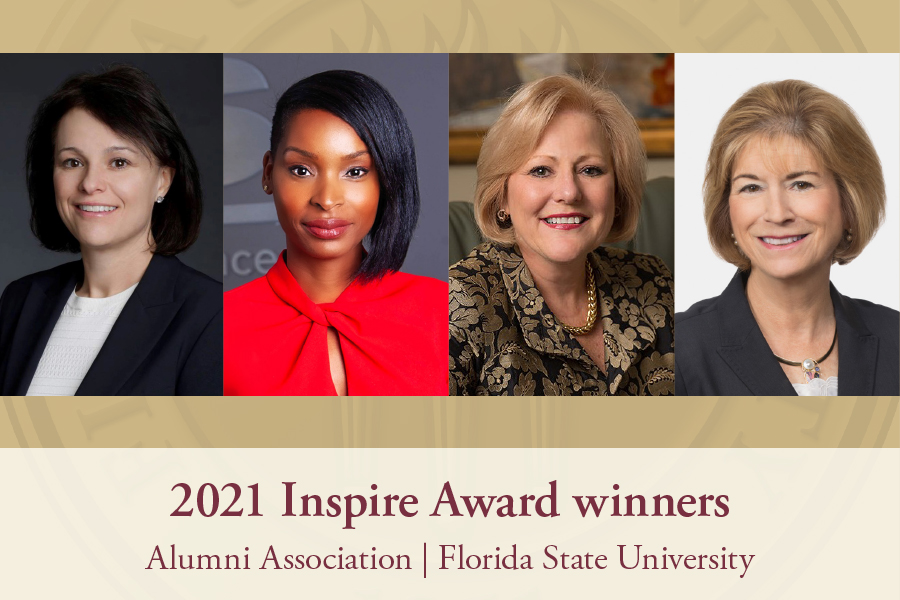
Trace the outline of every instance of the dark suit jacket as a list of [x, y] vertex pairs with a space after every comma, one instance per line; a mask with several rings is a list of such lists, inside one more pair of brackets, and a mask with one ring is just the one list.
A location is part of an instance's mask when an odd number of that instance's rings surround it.
[[[738, 272], [721, 296], [696, 303], [687, 311], [675, 315], [676, 330], [675, 392], [681, 395], [745, 395], [787, 396], [796, 394], [764, 338], [752, 314], [745, 293], [743, 276]], [[839, 353], [838, 376], [838, 389], [841, 396], [868, 395], [898, 395], [900, 391], [900, 312], [867, 301], [848, 298], [840, 294], [832, 284], [830, 291], [836, 317]]]
[[[222, 284], [182, 264], [177, 258], [154, 255], [144, 275], [116, 321], [100, 351], [77, 390], [76, 395], [222, 395]], [[0, 299], [0, 395], [25, 395], [52, 331], [72, 291], [83, 278], [82, 262], [78, 261], [27, 276], [9, 284]]]

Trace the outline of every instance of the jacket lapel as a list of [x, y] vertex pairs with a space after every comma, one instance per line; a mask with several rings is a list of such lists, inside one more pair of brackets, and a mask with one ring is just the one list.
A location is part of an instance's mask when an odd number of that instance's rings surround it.
[[738, 271], [722, 295], [718, 314], [720, 334], [718, 352], [720, 356], [752, 394], [762, 396], [786, 396], [797, 395], [795, 391], [772, 353], [753, 316], [746, 298], [742, 273]]
[[122, 310], [100, 351], [77, 391], [76, 395], [117, 395], [119, 391], [145, 360], [163, 336], [183, 303], [175, 300], [175, 290], [180, 264], [176, 258], [154, 255], [137, 288]]
[[832, 284], [830, 289], [837, 325], [839, 361], [838, 367], [839, 395], [873, 395], [879, 338], [870, 332], [857, 313], [852, 301], [843, 297]]
[[50, 336], [69, 297], [82, 277], [81, 261], [64, 265], [63, 276], [46, 282], [36, 282], [31, 285], [24, 303], [12, 340], [3, 388], [12, 390], [12, 395], [24, 396], [27, 392]]

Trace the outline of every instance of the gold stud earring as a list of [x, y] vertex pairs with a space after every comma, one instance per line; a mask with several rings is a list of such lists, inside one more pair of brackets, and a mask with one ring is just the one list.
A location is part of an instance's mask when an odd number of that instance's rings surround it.
[[504, 223], [508, 222], [510, 219], [508, 212], [504, 210], [506, 209], [500, 209], [497, 213], [497, 218], [499, 222]]
[[264, 192], [268, 193], [269, 190], [268, 185], [263, 185], [263, 188]]
[[852, 234], [852, 228], [848, 228], [846, 236], [846, 238], [845, 238], [847, 242], [852, 242], [853, 237]]

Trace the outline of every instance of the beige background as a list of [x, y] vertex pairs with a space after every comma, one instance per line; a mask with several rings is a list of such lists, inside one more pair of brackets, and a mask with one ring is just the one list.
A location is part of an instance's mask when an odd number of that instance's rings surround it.
[[[4, 513], [17, 515], [4, 523], [4, 544], [0, 545], [4, 596], [12, 598], [253, 598], [282, 597], [343, 598], [576, 598], [600, 595], [621, 598], [897, 598], [900, 593], [898, 532], [900, 528], [899, 452], [892, 449], [736, 449], [452, 450], [324, 449], [309, 450], [159, 449], [70, 449], [0, 450], [6, 489], [18, 490], [2, 498]], [[341, 518], [283, 517], [283, 481], [296, 481], [295, 494], [370, 494], [373, 482], [381, 494], [415, 495], [419, 500], [417, 517], [355, 518], [353, 530], [344, 530]], [[728, 517], [609, 517], [581, 517], [572, 495], [612, 495], [615, 483], [623, 494], [728, 495]], [[462, 495], [546, 495], [556, 480], [559, 518], [449, 517], [431, 517], [444, 483], [449, 481], [462, 507]], [[409, 554], [411, 571], [259, 571], [270, 543], [280, 555], [371, 551]], [[259, 483], [261, 517], [231, 517], [169, 517], [184, 498], [177, 482], [187, 482], [195, 493], [204, 482], [236, 482], [245, 489], [236, 508], [251, 508], [247, 485]], [[645, 553], [708, 554], [722, 551], [755, 555], [743, 580], [740, 570], [623, 570], [617, 563], [617, 544], [640, 545]], [[507, 551], [515, 543], [520, 554], [532, 554], [534, 571], [439, 571], [438, 544], [464, 545], [467, 554]], [[145, 569], [157, 544], [168, 561], [170, 543], [182, 554], [249, 554], [250, 570], [196, 571]], [[542, 570], [542, 550], [550, 543], [569, 553], [605, 553], [610, 567], [604, 571]], [[428, 579], [421, 577], [423, 543], [429, 544]]]
[[900, 9], [895, 1], [803, 0], [742, 0], [738, 2], [718, 2], [707, 0], [577, 0], [493, 2], [423, 0], [399, 3], [382, 0], [295, 0], [276, 2], [257, 0], [224, 0], [217, 2], [188, 2], [169, 0], [141, 3], [112, 0], [60, 0], [36, 3], [18, 3], [9, 7], [0, 25], [0, 51], [99, 52], [197, 51], [202, 52], [532, 52], [672, 52], [897, 52]]

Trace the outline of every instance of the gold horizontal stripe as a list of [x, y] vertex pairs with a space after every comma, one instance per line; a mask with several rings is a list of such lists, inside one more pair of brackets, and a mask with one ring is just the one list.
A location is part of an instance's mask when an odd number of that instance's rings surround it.
[[255, 398], [179, 397], [85, 398], [4, 398], [0, 419], [0, 447], [67, 447], [71, 448], [164, 447], [208, 447], [451, 448], [715, 448], [900, 447], [900, 397], [801, 398], [704, 397], [605, 399], [557, 398]]

